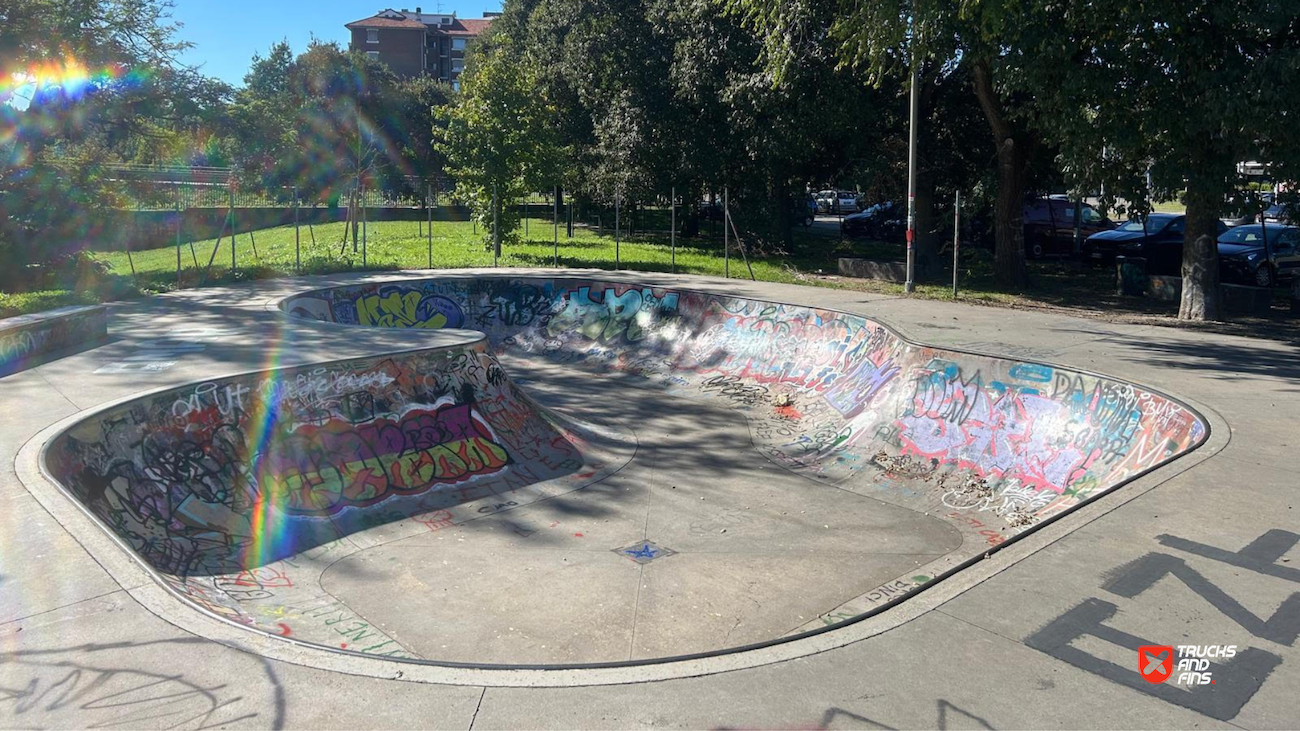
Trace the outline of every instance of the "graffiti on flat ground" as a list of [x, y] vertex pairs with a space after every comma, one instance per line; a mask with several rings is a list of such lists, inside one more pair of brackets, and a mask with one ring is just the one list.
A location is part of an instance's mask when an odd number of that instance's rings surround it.
[[221, 340], [228, 332], [220, 327], [194, 326], [177, 328], [165, 331], [157, 336], [145, 339], [132, 344], [126, 356], [102, 366], [94, 371], [94, 375], [104, 375], [159, 372], [171, 369], [185, 356], [204, 352], [210, 344]]
[[[1300, 534], [1274, 528], [1236, 551], [1166, 534], [1157, 536], [1158, 542], [1177, 553], [1150, 552], [1107, 573], [1101, 587], [1109, 596], [1088, 597], [1024, 639], [1027, 645], [1081, 669], [1137, 691], [1226, 722], [1236, 717], [1282, 662], [1282, 657], [1266, 646], [1294, 647], [1300, 632], [1300, 592], [1290, 594], [1268, 619], [1258, 616], [1205, 574], [1219, 564], [1254, 573], [1258, 581], [1281, 587], [1300, 584], [1300, 570], [1286, 565], [1284, 556], [1300, 543]], [[1144, 637], [1122, 630], [1124, 615], [1141, 616], [1158, 621], [1162, 610], [1139, 604], [1139, 597], [1167, 577], [1178, 582], [1238, 628], [1238, 636], [1249, 637], [1250, 646], [1240, 642], [1230, 658], [1197, 662], [1213, 677], [1213, 684], [1186, 684], [1181, 677], [1154, 683], [1141, 672], [1137, 660], [1140, 648], [1194, 641], [1199, 645], [1218, 644], [1238, 637], [1189, 637], [1181, 619], [1177, 636]], [[1101, 648], [1098, 641], [1125, 649], [1134, 662], [1125, 666], [1112, 661], [1110, 653], [1093, 654]], [[1075, 646], [1075, 640], [1084, 640], [1083, 646]], [[1124, 612], [1116, 601], [1124, 600]]]
[[[278, 697], [280, 684], [269, 661], [247, 654], [218, 649], [223, 659], [223, 677], [239, 677], [250, 682], [236, 689], [223, 680], [202, 677], [205, 663], [194, 663], [194, 651], [220, 647], [197, 638], [137, 642], [122, 642], [0, 653], [0, 663], [6, 670], [6, 681], [0, 689], [0, 726], [44, 729], [52, 727], [196, 729], [230, 727], [248, 724], [269, 728], [283, 728], [283, 699]], [[267, 698], [255, 697], [265, 691]]]

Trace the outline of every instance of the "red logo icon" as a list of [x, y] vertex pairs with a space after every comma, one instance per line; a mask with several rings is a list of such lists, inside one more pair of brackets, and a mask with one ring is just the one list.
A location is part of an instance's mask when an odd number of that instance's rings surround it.
[[1174, 661], [1174, 648], [1170, 646], [1139, 646], [1139, 671], [1142, 677], [1147, 681], [1154, 684], [1162, 683], [1168, 679], [1173, 671]]

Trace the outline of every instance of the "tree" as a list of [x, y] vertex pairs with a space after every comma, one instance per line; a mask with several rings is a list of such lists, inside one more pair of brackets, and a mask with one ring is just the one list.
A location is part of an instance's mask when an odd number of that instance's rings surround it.
[[0, 87], [0, 278], [6, 287], [26, 287], [30, 265], [50, 263], [84, 249], [96, 224], [91, 212], [118, 202], [97, 163], [131, 156], [142, 136], [156, 134], [163, 124], [178, 119], [184, 107], [168, 94], [193, 80], [175, 61], [175, 54], [186, 46], [173, 38], [175, 26], [167, 21], [169, 4], [160, 0], [27, 0], [0, 5], [0, 79], [34, 79], [19, 88]]
[[1013, 91], [1001, 81], [1038, 61], [1004, 40], [1019, 30], [1015, 23], [1051, 23], [1054, 13], [1032, 16], [1013, 12], [1020, 0], [998, 0], [980, 3], [918, 2], [859, 2], [855, 0], [723, 0], [734, 11], [762, 33], [766, 59], [778, 78], [799, 67], [799, 46], [805, 41], [811, 16], [829, 11], [833, 18], [825, 33], [843, 65], [862, 71], [867, 82], [877, 86], [915, 64], [923, 79], [937, 80], [964, 69], [992, 136], [997, 162], [998, 182], [995, 206], [995, 278], [1001, 286], [1018, 289], [1026, 284], [1022, 219], [1024, 197], [1031, 182], [1032, 164], [1041, 143], [1036, 129], [1037, 115], [1031, 97]]
[[[1084, 7], [1070, 7], [1051, 24], [1017, 23], [1016, 45], [1042, 62], [1041, 66], [1024, 68], [1015, 85], [1037, 95], [1046, 132], [1060, 143], [1065, 171], [1083, 188], [1104, 187], [1107, 206], [1123, 196], [1132, 215], [1146, 215], [1152, 200], [1174, 199], [1181, 191], [1187, 214], [1183, 246], [1181, 320], [1217, 319], [1221, 308], [1216, 237], [1217, 220], [1227, 199], [1245, 187], [1236, 165], [1245, 160], [1268, 160], [1279, 179], [1295, 179], [1300, 150], [1293, 126], [1300, 108], [1300, 3], [1245, 0], [1097, 0]], [[1060, 5], [1046, 0], [1033, 0], [1022, 11], [1030, 16]]]
[[[800, 64], [777, 83], [759, 61], [762, 48], [752, 33], [709, 0], [518, 0], [507, 4], [485, 46], [509, 42], [513, 53], [546, 70], [538, 79], [538, 91], [556, 111], [550, 123], [559, 143], [566, 188], [605, 205], [666, 199], [673, 188], [687, 202], [728, 188], [735, 217], [748, 242], [775, 252], [789, 246], [792, 204], [807, 182], [846, 174], [849, 161], [875, 160], [888, 118], [898, 113], [896, 94], [866, 88], [835, 68], [835, 58], [811, 31], [800, 48]], [[814, 19], [823, 29], [831, 17], [822, 12]]]
[[455, 197], [468, 202], [489, 238], [494, 232], [504, 241], [513, 240], [520, 220], [517, 208], [501, 205], [551, 185], [556, 179], [557, 142], [550, 127], [554, 111], [543, 96], [537, 93], [540, 68], [527, 57], [516, 53], [512, 43], [503, 42], [478, 49], [461, 80], [461, 90], [452, 104], [439, 110], [440, 125], [434, 127], [436, 150], [447, 158], [449, 170], [456, 182]]

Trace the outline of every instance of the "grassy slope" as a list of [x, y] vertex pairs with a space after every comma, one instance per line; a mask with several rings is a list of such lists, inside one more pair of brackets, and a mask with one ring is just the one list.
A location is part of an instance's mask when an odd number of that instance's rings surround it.
[[[301, 229], [301, 259], [303, 272], [314, 273], [351, 270], [421, 269], [429, 267], [429, 243], [417, 222], [398, 221], [369, 224], [364, 268], [361, 251], [353, 252], [351, 244], [341, 247], [344, 225], [336, 223], [314, 227], [315, 244], [307, 227]], [[246, 233], [237, 236], [236, 259], [239, 269], [249, 269], [248, 275], [292, 274], [295, 269], [295, 235], [293, 226], [258, 230], [251, 239]], [[475, 236], [471, 223], [434, 222], [432, 242], [432, 264], [433, 268], [492, 267], [494, 257], [481, 236]], [[576, 229], [574, 238], [568, 239], [561, 228], [558, 249], [560, 267], [590, 267], [611, 269], [615, 268], [615, 242], [612, 235], [601, 235], [586, 229]], [[622, 269], [669, 271], [673, 256], [667, 236], [640, 234], [619, 244], [619, 259]], [[554, 251], [551, 226], [533, 221], [530, 241], [504, 246], [500, 266], [552, 266]], [[724, 269], [721, 242], [695, 241], [679, 242], [676, 255], [677, 272], [722, 276]], [[132, 253], [135, 269], [141, 280], [160, 286], [174, 285], [176, 274], [176, 248], [172, 247]], [[215, 241], [195, 242], [193, 253], [187, 245], [182, 251], [182, 268], [190, 270], [191, 278], [197, 260], [200, 269], [208, 267]], [[754, 261], [755, 277], [767, 281], [795, 281], [795, 276], [776, 261]], [[213, 278], [229, 279], [231, 265], [228, 239], [222, 241], [212, 266]], [[124, 251], [100, 254], [116, 275], [131, 275], [130, 263]], [[748, 275], [733, 248], [732, 276]]]

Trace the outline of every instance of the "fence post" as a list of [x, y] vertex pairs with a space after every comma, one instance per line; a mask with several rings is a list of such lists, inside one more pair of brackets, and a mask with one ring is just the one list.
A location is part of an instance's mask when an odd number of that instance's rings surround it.
[[233, 182], [232, 180], [228, 193], [228, 208], [232, 234], [231, 243], [231, 250], [232, 254], [231, 265], [231, 273], [233, 278], [237, 267], [236, 244], [236, 235], [237, 231], [233, 209], [234, 205], [234, 197]]
[[494, 261], [493, 266], [498, 268], [501, 251], [499, 232], [499, 191], [498, 184], [494, 181], [493, 206], [493, 241]]
[[675, 186], [671, 187], [670, 202], [671, 211], [670, 218], [671, 263], [671, 271], [675, 274], [675, 251], [676, 229], [675, 219], [676, 211], [676, 203]]
[[430, 183], [427, 187], [426, 196], [427, 226], [428, 269], [432, 269], [432, 215], [433, 209], [432, 205], [433, 201], [432, 186]]
[[140, 203], [137, 197], [136, 208], [133, 217], [132, 234], [127, 243], [126, 250], [128, 256], [128, 260], [132, 274], [133, 283], [136, 283], [137, 276], [133, 261], [132, 253], [132, 248], [135, 240], [139, 235], [139, 221]]
[[527, 242], [530, 238], [529, 227], [529, 209], [530, 207], [526, 196], [523, 206], [523, 212], [525, 227], [525, 239]]
[[363, 188], [361, 192], [361, 198], [360, 202], [361, 208], [362, 247], [363, 269], [368, 267], [367, 251], [368, 241], [368, 232], [367, 228], [368, 218], [368, 208], [366, 198], [367, 191]]
[[177, 290], [182, 289], [182, 217], [180, 184], [175, 187], [176, 200], [175, 198], [176, 218], [176, 252], [177, 274]]
[[620, 236], [621, 228], [620, 224], [621, 204], [621, 197], [616, 193], [615, 208], [615, 226], [614, 226], [616, 250], [616, 271], [621, 267], [620, 244]]
[[553, 266], [558, 268], [558, 213], [559, 187], [555, 186], [553, 192]]
[[729, 214], [729, 189], [724, 186], [724, 277], [729, 279], [729, 223], [730, 219]]
[[960, 211], [960, 191], [955, 192], [954, 215], [953, 258], [953, 268], [952, 293], [955, 300], [958, 295], [959, 253]]
[[295, 273], [301, 273], [300, 238], [300, 206], [298, 189], [296, 185], [293, 188], [294, 206], [295, 220]]

